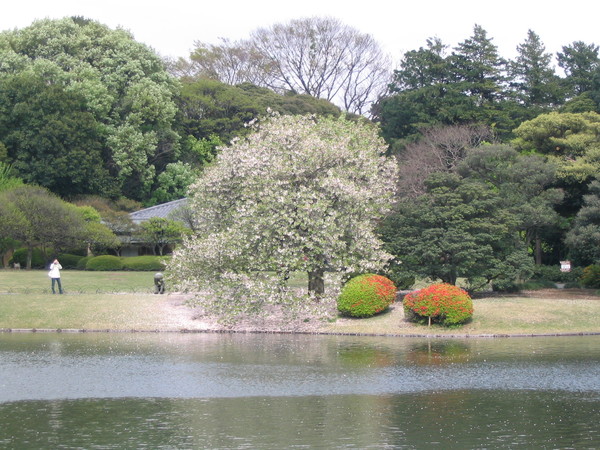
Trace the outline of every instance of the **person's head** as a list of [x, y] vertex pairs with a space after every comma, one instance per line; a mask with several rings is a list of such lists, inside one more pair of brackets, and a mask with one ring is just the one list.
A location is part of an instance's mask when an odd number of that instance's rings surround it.
[[55, 258], [53, 262], [54, 264], [58, 264], [58, 259]]

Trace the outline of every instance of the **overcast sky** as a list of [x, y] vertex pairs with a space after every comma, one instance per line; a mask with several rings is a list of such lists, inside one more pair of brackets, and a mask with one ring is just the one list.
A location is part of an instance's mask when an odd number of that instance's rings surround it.
[[424, 46], [427, 38], [436, 36], [451, 47], [471, 36], [474, 24], [482, 25], [499, 49], [501, 56], [513, 59], [516, 46], [524, 41], [529, 28], [536, 32], [550, 53], [560, 51], [562, 46], [579, 40], [600, 45], [600, 3], [596, 0], [572, 0], [565, 2], [554, 2], [546, 0], [507, 0], [495, 2], [478, 0], [367, 0], [350, 2], [346, 0], [299, 0], [295, 1], [275, 0], [169, 0], [165, 1], [111, 0], [94, 1], [84, 0], [12, 0], [4, 3], [0, 15], [0, 31], [26, 27], [36, 19], [81, 16], [98, 21], [112, 28], [121, 27], [131, 31], [136, 40], [147, 44], [163, 56], [187, 57], [197, 41], [218, 43], [218, 38], [245, 39], [254, 29], [299, 18], [315, 16], [330, 16], [373, 36], [396, 61], [407, 51]]

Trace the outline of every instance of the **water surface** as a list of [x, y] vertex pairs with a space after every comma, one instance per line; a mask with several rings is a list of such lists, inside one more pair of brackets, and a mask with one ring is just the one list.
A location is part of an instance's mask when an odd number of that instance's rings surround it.
[[220, 334], [0, 334], [0, 448], [429, 448], [594, 448], [600, 440], [600, 336], [572, 337], [444, 340], [414, 338]]

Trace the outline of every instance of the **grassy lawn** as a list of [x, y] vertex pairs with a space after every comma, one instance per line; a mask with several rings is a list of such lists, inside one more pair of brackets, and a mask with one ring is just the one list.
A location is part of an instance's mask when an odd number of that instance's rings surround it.
[[[52, 295], [47, 271], [0, 270], [0, 329], [33, 328], [37, 329], [142, 330], [179, 329], [174, 324], [176, 313], [164, 307], [167, 296], [153, 295], [153, 272], [95, 272], [62, 270], [61, 275], [66, 295]], [[600, 297], [574, 298], [566, 294], [562, 298], [558, 290], [554, 298], [515, 296], [480, 298], [474, 300], [475, 312], [473, 322], [457, 328], [428, 327], [404, 322], [402, 304], [395, 304], [390, 311], [368, 319], [356, 319], [340, 318], [324, 326], [324, 331], [334, 333], [415, 335], [478, 335], [600, 333]], [[303, 287], [306, 279], [299, 275], [292, 283]]]
[[61, 271], [61, 280], [66, 295], [52, 295], [51, 290], [51, 283], [46, 270], [0, 270], [0, 328], [73, 329], [151, 330], [169, 326], [169, 321], [162, 309], [155, 306], [161, 297], [154, 294], [153, 272], [115, 272]]
[[452, 328], [437, 326], [428, 327], [405, 322], [401, 304], [395, 304], [389, 312], [367, 319], [340, 319], [329, 325], [327, 331], [332, 332], [367, 334], [375, 331], [380, 334], [421, 335], [425, 334], [436, 335], [511, 335], [600, 333], [600, 297], [596, 299], [553, 299], [522, 297], [491, 297], [474, 300], [474, 316], [471, 322], [460, 327]]
[[[116, 293], [151, 293], [154, 289], [153, 280], [154, 272], [135, 272], [121, 271], [113, 272], [62, 270], [61, 274], [62, 286], [67, 294]], [[0, 293], [39, 294], [51, 294], [51, 282], [46, 270], [5, 270], [0, 270]]]

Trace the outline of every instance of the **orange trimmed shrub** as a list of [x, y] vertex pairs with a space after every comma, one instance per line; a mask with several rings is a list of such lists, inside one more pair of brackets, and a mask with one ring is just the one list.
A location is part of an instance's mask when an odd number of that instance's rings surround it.
[[396, 294], [396, 287], [392, 281], [383, 276], [372, 274], [364, 274], [351, 279], [344, 286], [337, 303], [338, 310], [341, 314], [354, 317], [369, 317], [383, 311], [388, 308], [390, 304], [394, 302]]
[[450, 326], [464, 323], [470, 320], [473, 314], [473, 305], [472, 300], [466, 291], [456, 286], [444, 283], [430, 285], [426, 288], [407, 294], [403, 300], [405, 316], [409, 321], [421, 323], [438, 323], [445, 326]]

